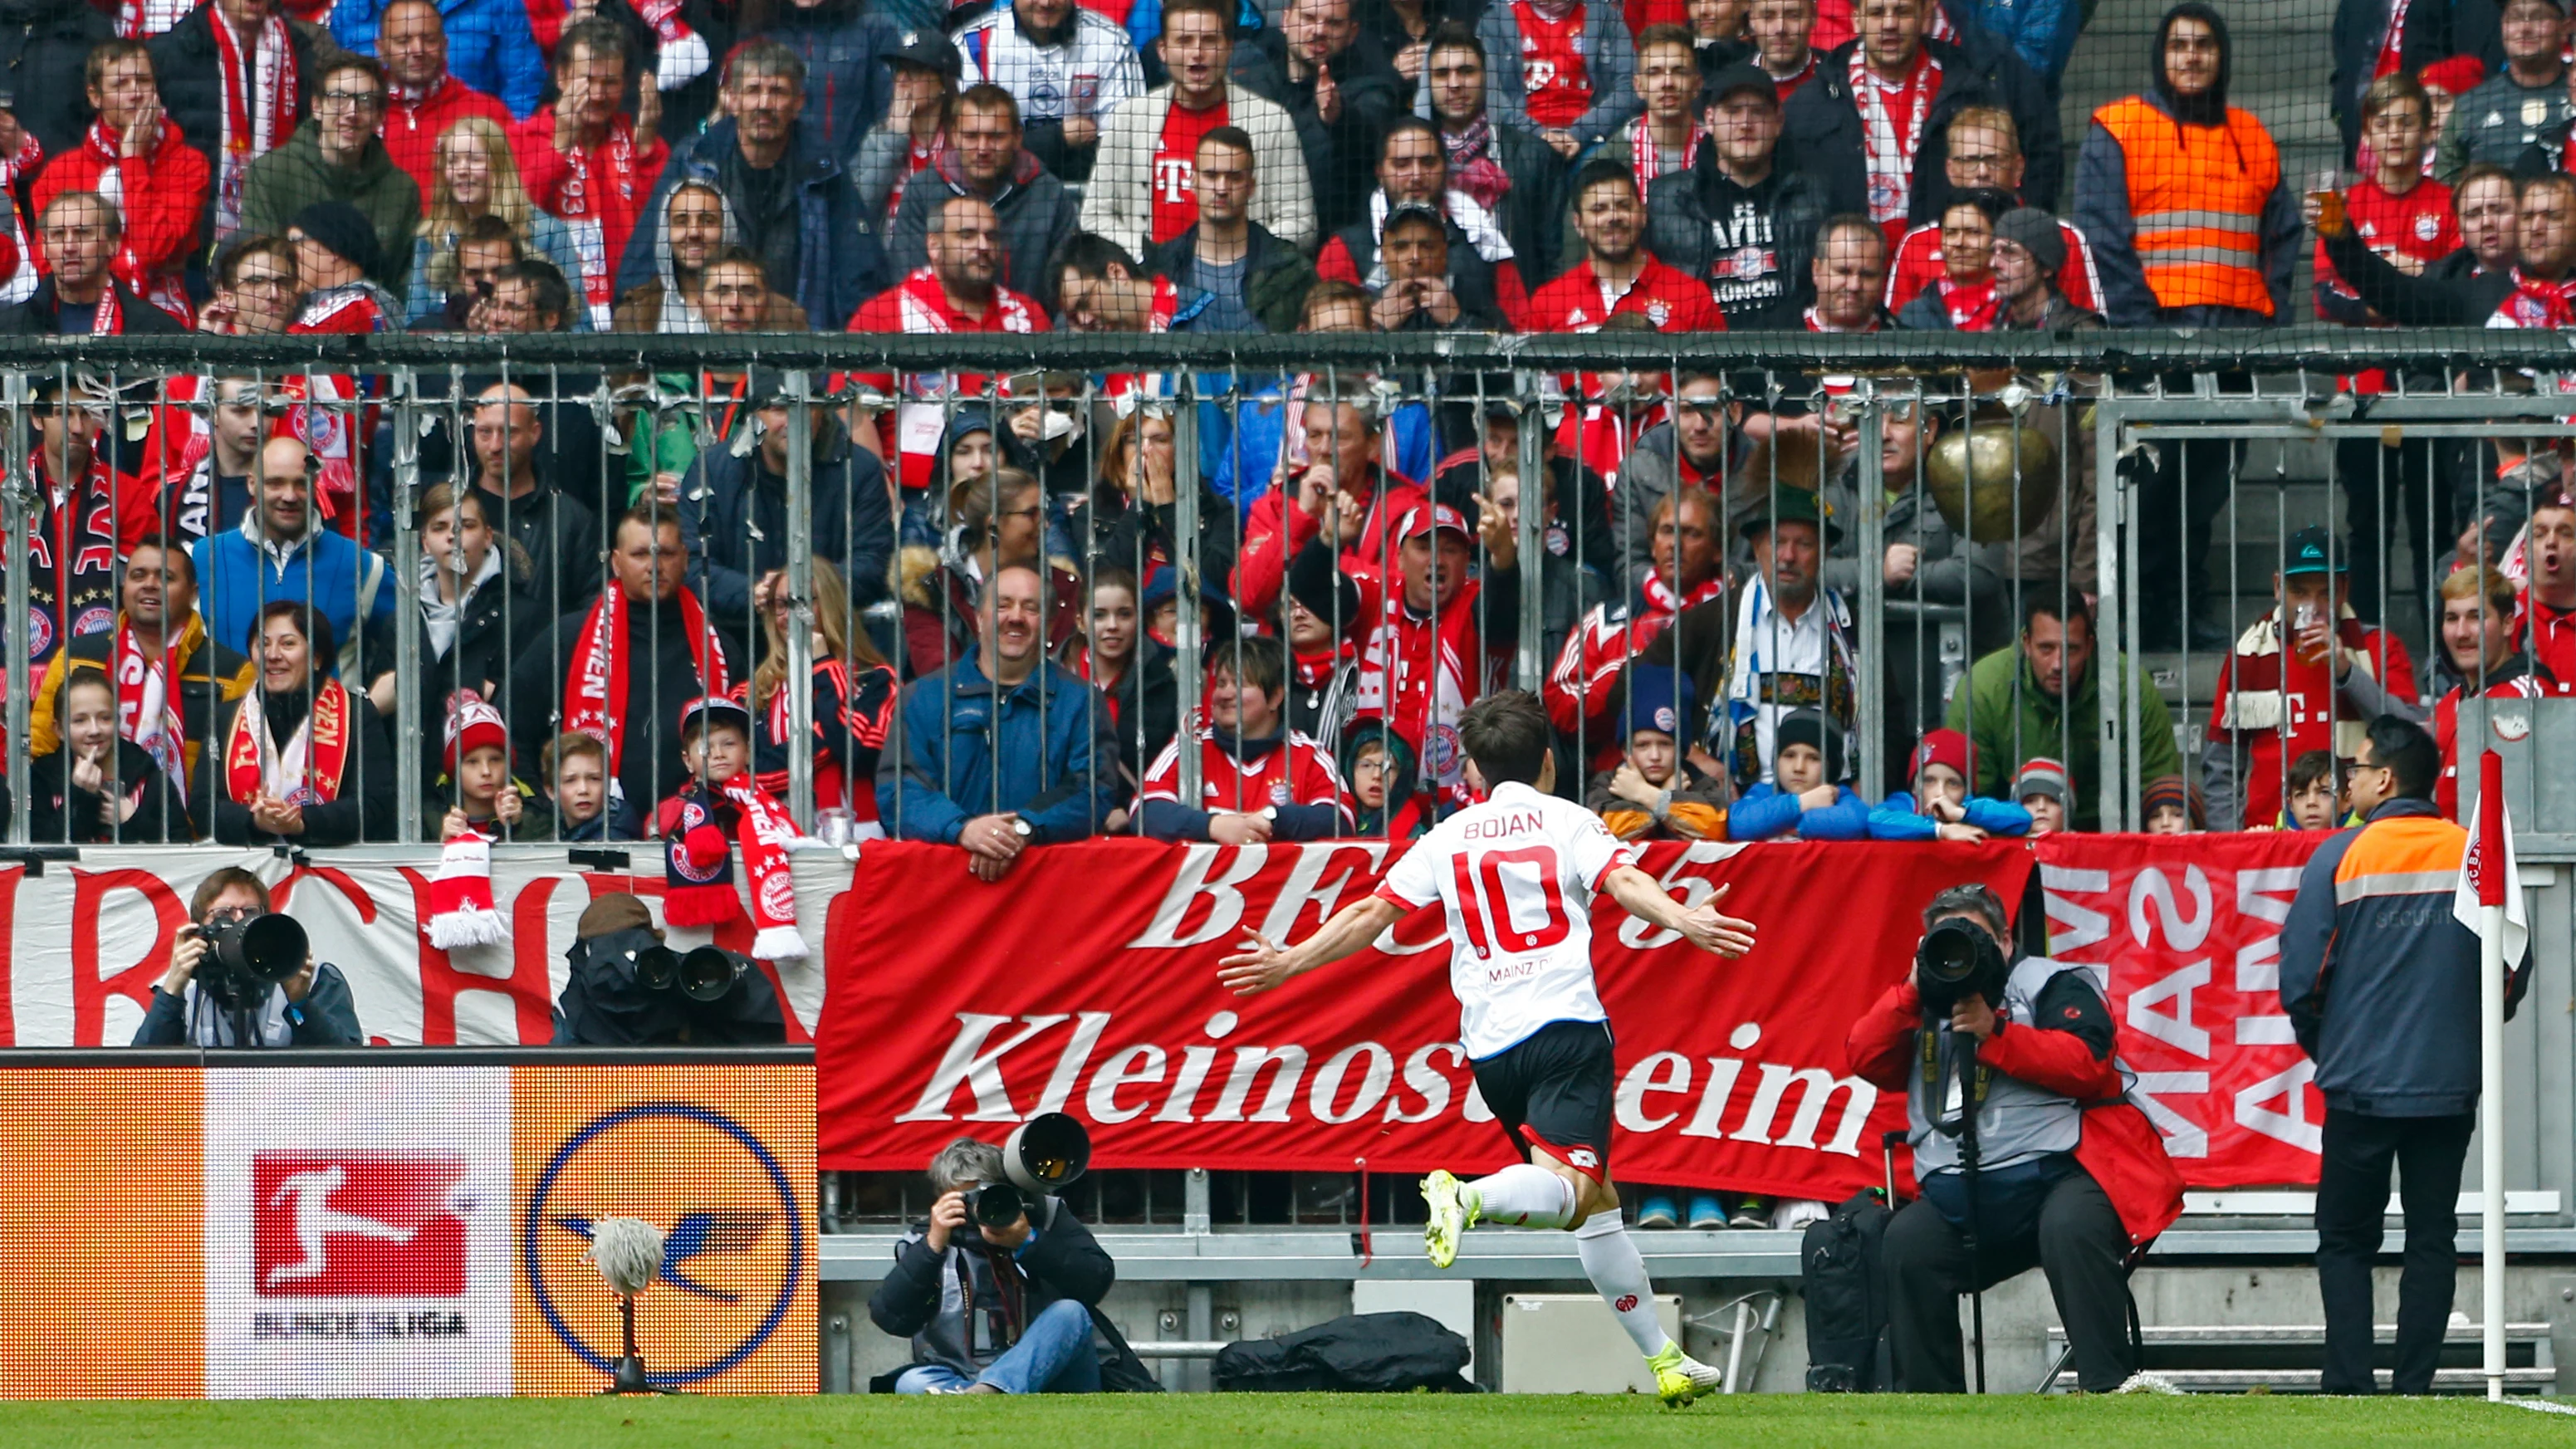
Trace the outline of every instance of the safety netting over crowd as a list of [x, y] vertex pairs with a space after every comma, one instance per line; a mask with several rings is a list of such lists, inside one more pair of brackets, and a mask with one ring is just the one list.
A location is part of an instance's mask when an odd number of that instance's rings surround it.
[[1413, 834], [1473, 797], [1454, 722], [1491, 689], [1540, 692], [1560, 734], [1555, 783], [1632, 838], [1960, 839], [2048, 830], [2330, 828], [2369, 720], [2398, 713], [2459, 735], [2461, 712], [2576, 685], [2576, 516], [2552, 331], [2576, 325], [2576, 74], [2560, 0], [2303, 0], [2259, 6], [2060, 0], [1025, 0], [945, 9], [935, 0], [9, 1], [0, 362], [8, 421], [7, 769], [12, 841], [282, 843], [648, 840], [732, 820], [755, 878], [795, 835], [952, 842], [994, 880], [1028, 847], [1110, 833], [1232, 843]]

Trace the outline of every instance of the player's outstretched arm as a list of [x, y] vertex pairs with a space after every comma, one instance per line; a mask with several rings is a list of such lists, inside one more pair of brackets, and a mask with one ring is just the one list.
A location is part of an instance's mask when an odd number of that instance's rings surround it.
[[1257, 932], [1244, 941], [1239, 953], [1220, 961], [1220, 984], [1238, 996], [1248, 996], [1280, 986], [1291, 978], [1346, 957], [1373, 942], [1383, 932], [1403, 918], [1404, 910], [1395, 903], [1373, 896], [1347, 906], [1330, 918], [1314, 935], [1293, 948], [1281, 948]]
[[1703, 904], [1691, 909], [1672, 897], [1656, 879], [1634, 866], [1620, 866], [1604, 879], [1603, 887], [1629, 914], [1682, 935], [1692, 946], [1730, 958], [1741, 957], [1755, 945], [1754, 923], [1719, 913], [1718, 906], [1731, 889], [1731, 884], [1720, 884]]

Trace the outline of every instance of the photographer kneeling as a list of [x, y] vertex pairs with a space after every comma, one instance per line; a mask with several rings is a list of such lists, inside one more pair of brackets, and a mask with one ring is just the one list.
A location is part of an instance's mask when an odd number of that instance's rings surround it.
[[[1992, 1286], [2036, 1264], [2044, 1271], [2085, 1392], [2120, 1388], [2138, 1368], [2127, 1331], [2125, 1258], [2179, 1217], [2182, 1185], [2151, 1122], [2124, 1098], [2128, 1073], [2114, 1054], [2115, 1027], [2108, 1005], [2087, 967], [2013, 953], [2005, 909], [1992, 890], [1976, 883], [1945, 889], [1926, 908], [1916, 967], [1851, 1027], [1846, 1049], [1854, 1073], [1884, 1089], [1905, 1088], [1918, 1197], [1887, 1225], [1881, 1257], [1889, 1282], [1889, 1340], [1897, 1391], [1965, 1391], [1957, 1296]], [[1978, 1103], [1972, 1121], [1960, 1109], [1966, 1098]]]
[[1006, 1180], [1003, 1151], [988, 1143], [961, 1137], [942, 1149], [928, 1168], [936, 1198], [926, 1225], [907, 1235], [897, 1247], [895, 1266], [870, 1300], [870, 1318], [884, 1332], [913, 1340], [913, 1363], [894, 1378], [895, 1393], [1088, 1393], [1101, 1391], [1103, 1366], [1095, 1340], [1096, 1326], [1112, 1352], [1118, 1381], [1144, 1387], [1144, 1371], [1125, 1344], [1093, 1311], [1115, 1281], [1115, 1266], [1085, 1225], [1054, 1195], [1029, 1195]]
[[189, 924], [176, 933], [167, 970], [155, 986], [149, 1008], [131, 1043], [135, 1046], [194, 1045], [204, 1047], [359, 1046], [365, 1041], [347, 982], [335, 965], [314, 963], [290, 917], [273, 917], [283, 926], [260, 929], [255, 923], [273, 916], [267, 887], [248, 870], [228, 866], [210, 873], [193, 894]]

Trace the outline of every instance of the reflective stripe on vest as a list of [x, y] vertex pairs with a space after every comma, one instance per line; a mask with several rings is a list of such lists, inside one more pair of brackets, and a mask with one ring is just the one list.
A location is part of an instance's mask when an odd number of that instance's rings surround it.
[[2122, 148], [2137, 255], [2160, 307], [2223, 306], [2272, 315], [2275, 306], [2263, 272], [2260, 234], [2264, 209], [2282, 179], [2278, 152], [2266, 130], [2250, 113], [2230, 108], [2224, 126], [2184, 126], [2140, 98], [2133, 97], [2102, 107], [2093, 117]]
[[[2073, 1098], [1991, 1071], [1985, 1097], [1977, 1116], [1981, 1169], [2001, 1168], [2051, 1154], [2073, 1151], [2080, 1141], [2082, 1105]], [[1910, 1072], [1908, 1099], [1909, 1131], [1918, 1183], [1925, 1174], [1960, 1168], [1959, 1137], [1933, 1129], [1920, 1068]], [[2090, 969], [2081, 963], [2063, 963], [2044, 957], [2028, 957], [2016, 962], [2006, 984], [2004, 1010], [2015, 1029], [2040, 1030], [2035, 1023], [2036, 1001], [2056, 974]], [[1949, 1041], [1947, 1021], [1940, 1024], [1940, 1096], [1946, 1104], [1959, 1072]]]

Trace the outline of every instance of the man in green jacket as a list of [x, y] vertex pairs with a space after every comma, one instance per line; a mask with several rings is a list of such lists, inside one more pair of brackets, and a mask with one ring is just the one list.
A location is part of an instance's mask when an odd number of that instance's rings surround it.
[[[2098, 671], [2093, 668], [2093, 619], [2083, 595], [2034, 590], [2025, 599], [2019, 646], [1996, 651], [1975, 661], [1965, 688], [1952, 695], [1945, 725], [1968, 736], [1973, 745], [1976, 794], [2001, 798], [2024, 763], [2037, 756], [2066, 760], [2073, 790], [2072, 829], [2100, 830], [2101, 757]], [[2183, 773], [2168, 706], [2155, 690], [2141, 689], [2134, 717], [2122, 736], [2138, 738], [2142, 781]], [[2115, 655], [2110, 667], [2127, 670], [2126, 660]]]
[[387, 84], [380, 64], [365, 56], [346, 55], [331, 63], [312, 99], [311, 116], [287, 142], [252, 163], [244, 184], [243, 231], [253, 234], [282, 234], [302, 209], [319, 201], [345, 200], [368, 218], [378, 239], [378, 261], [368, 277], [400, 300], [408, 284], [408, 266], [421, 213], [421, 198], [415, 181], [393, 162], [377, 133], [387, 102]]

